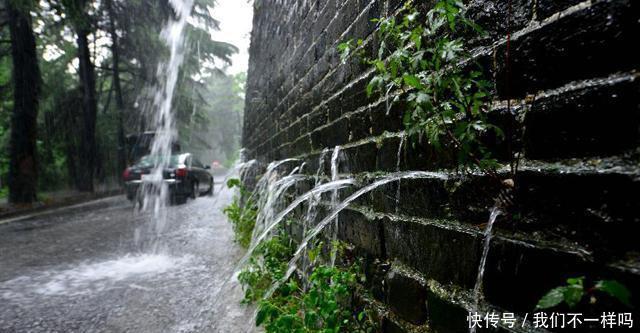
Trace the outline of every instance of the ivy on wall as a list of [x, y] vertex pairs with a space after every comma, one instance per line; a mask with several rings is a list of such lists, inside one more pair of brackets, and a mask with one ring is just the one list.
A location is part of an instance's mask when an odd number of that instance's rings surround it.
[[487, 114], [491, 99], [490, 84], [484, 77], [483, 69], [472, 60], [464, 39], [471, 35], [482, 33], [481, 29], [465, 16], [464, 4], [455, 0], [441, 0], [423, 15], [411, 1], [407, 2], [396, 17], [376, 19], [378, 26], [376, 33], [378, 42], [376, 55], [368, 57], [363, 54], [362, 39], [354, 43], [352, 39], [339, 45], [338, 49], [344, 61], [354, 52], [374, 68], [375, 74], [366, 88], [367, 95], [379, 94], [387, 98], [387, 113], [393, 104], [402, 102], [404, 107], [403, 121], [407, 134], [420, 139], [426, 139], [429, 144], [440, 151], [454, 152], [459, 166], [465, 168], [479, 168], [493, 174], [498, 164], [482, 141], [482, 137], [492, 133], [504, 139], [502, 130], [488, 120]]

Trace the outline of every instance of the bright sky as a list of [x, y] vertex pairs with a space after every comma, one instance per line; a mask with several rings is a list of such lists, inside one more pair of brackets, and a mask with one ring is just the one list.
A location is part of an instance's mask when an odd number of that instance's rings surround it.
[[248, 54], [253, 15], [253, 1], [243, 0], [217, 0], [213, 12], [213, 17], [220, 22], [220, 30], [212, 34], [214, 39], [221, 41], [228, 42], [238, 47], [240, 51], [233, 58], [233, 65], [227, 69], [227, 73], [234, 74], [247, 71], [249, 55]]

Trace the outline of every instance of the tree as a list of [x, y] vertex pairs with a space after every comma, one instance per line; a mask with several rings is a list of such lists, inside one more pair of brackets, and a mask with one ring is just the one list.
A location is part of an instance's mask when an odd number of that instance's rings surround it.
[[[12, 113], [14, 108], [11, 47], [8, 19], [18, 17], [7, 12], [6, 4], [33, 4], [23, 17], [31, 21], [36, 47], [37, 62], [41, 63], [40, 74], [41, 85], [29, 84], [27, 89], [18, 89], [14, 93], [36, 98], [32, 90], [37, 89], [37, 113], [31, 117], [36, 119], [35, 148], [32, 155], [37, 155], [37, 190], [42, 191], [56, 190], [66, 186], [90, 192], [94, 184], [119, 179], [127, 152], [122, 149], [125, 135], [149, 129], [146, 118], [161, 76], [157, 75], [158, 65], [167, 59], [168, 49], [158, 34], [170, 19], [175, 19], [176, 14], [170, 0], [0, 0], [0, 197], [8, 194]], [[211, 105], [218, 103], [210, 100], [208, 78], [214, 75], [222, 75], [221, 65], [230, 62], [230, 56], [238, 50], [232, 45], [212, 40], [210, 32], [218, 28], [218, 22], [210, 16], [215, 1], [207, 0], [194, 0], [192, 16], [185, 31], [184, 62], [181, 67], [172, 107], [183, 144], [192, 141], [208, 152], [217, 149], [220, 141], [206, 131], [209, 125], [221, 126], [222, 130], [234, 132], [236, 115], [211, 111]], [[235, 144], [227, 140], [219, 147], [228, 153]], [[20, 126], [27, 126], [28, 122], [20, 121]], [[26, 57], [20, 57], [20, 61], [27, 61]], [[28, 133], [22, 129], [15, 133]], [[235, 138], [231, 134], [224, 139]], [[104, 44], [105, 38], [112, 41]]]
[[118, 116], [117, 115], [118, 131], [118, 169], [123, 171], [126, 166], [125, 135], [124, 130], [124, 111], [125, 107], [120, 78], [120, 59], [118, 45], [118, 35], [116, 29], [116, 24], [115, 13], [112, 0], [105, 0], [109, 21], [109, 31], [112, 42], [111, 46], [113, 73], [113, 77], [112, 81], [115, 97]]
[[36, 144], [38, 106], [40, 90], [40, 73], [36, 48], [36, 42], [32, 26], [30, 11], [34, 4], [30, 1], [21, 1], [7, 0], [6, 5], [8, 16], [10, 35], [13, 70], [12, 75], [14, 98], [14, 104], [11, 122], [9, 179], [9, 201], [15, 203], [28, 203], [36, 200], [37, 188], [37, 167]]
[[77, 49], [77, 57], [79, 61], [79, 70], [78, 72], [83, 94], [82, 102], [83, 108], [83, 124], [81, 133], [81, 152], [82, 158], [80, 159], [81, 167], [79, 168], [80, 174], [78, 185], [78, 190], [90, 192], [93, 191], [93, 180], [96, 168], [96, 158], [97, 154], [96, 139], [96, 120], [97, 114], [96, 81], [94, 65], [91, 60], [88, 37], [91, 32], [92, 27], [90, 17], [86, 9], [89, 0], [63, 0], [62, 3], [66, 12], [70, 19], [76, 34]]

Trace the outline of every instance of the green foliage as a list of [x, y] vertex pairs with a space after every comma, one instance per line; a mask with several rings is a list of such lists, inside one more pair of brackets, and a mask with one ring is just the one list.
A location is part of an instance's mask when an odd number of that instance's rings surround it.
[[279, 288], [273, 296], [259, 302], [256, 324], [264, 326], [266, 332], [373, 332], [373, 326], [368, 320], [364, 311], [356, 313], [353, 309], [352, 302], [353, 293], [357, 280], [357, 275], [353, 267], [348, 269], [320, 265], [314, 268], [309, 278], [309, 285], [307, 290], [301, 289], [297, 282], [293, 280]]
[[37, 150], [40, 161], [39, 166], [38, 189], [43, 191], [56, 190], [64, 187], [67, 181], [66, 166], [66, 158], [61, 150], [50, 146], [50, 142], [45, 142], [41, 140], [37, 140], [36, 145]]
[[[347, 268], [318, 264], [314, 266], [308, 279], [308, 287], [305, 289], [301, 287], [298, 280], [292, 279], [281, 285], [267, 298], [263, 298], [268, 290], [284, 276], [288, 262], [294, 251], [289, 239], [281, 231], [278, 235], [261, 244], [247, 267], [240, 273], [239, 278], [245, 289], [245, 302], [249, 303], [258, 301], [258, 310], [256, 318], [256, 325], [263, 325], [266, 332], [372, 332], [373, 328], [364, 311], [359, 312], [353, 309], [352, 299], [358, 278], [357, 264]], [[317, 255], [320, 251], [320, 245], [308, 251]]]
[[[464, 6], [459, 0], [441, 0], [423, 16], [409, 1], [403, 8], [399, 16], [373, 20], [380, 25], [376, 33], [379, 41], [377, 54], [372, 57], [365, 57], [365, 61], [375, 69], [375, 74], [366, 88], [367, 95], [380, 94], [386, 97], [388, 113], [393, 103], [403, 102], [405, 108], [403, 118], [407, 133], [419, 138], [424, 138], [436, 149], [454, 151], [460, 166], [465, 167], [475, 166], [484, 169], [493, 169], [497, 164], [479, 138], [491, 133], [503, 138], [502, 131], [488, 121], [487, 114], [490, 97], [490, 83], [484, 79], [481, 67], [469, 61], [471, 57], [461, 34], [482, 33], [478, 27], [464, 16]], [[351, 51], [359, 47], [349, 40], [338, 47], [344, 62]]]
[[627, 306], [631, 307], [631, 295], [628, 289], [620, 283], [614, 280], [598, 280], [592, 288], [585, 290], [584, 283], [585, 277], [567, 278], [567, 285], [557, 287], [552, 289], [543, 296], [538, 302], [535, 309], [546, 309], [555, 307], [564, 302], [571, 308], [576, 307], [585, 297], [594, 292], [602, 292], [617, 300]]
[[627, 306], [631, 307], [631, 294], [629, 290], [622, 284], [617, 281], [613, 280], [602, 280], [595, 283], [594, 289], [603, 292], [616, 299]]
[[245, 288], [244, 303], [251, 303], [262, 299], [265, 294], [274, 282], [282, 279], [286, 272], [288, 259], [292, 256], [294, 250], [286, 234], [281, 233], [259, 244], [249, 262], [239, 275], [238, 279]]
[[239, 179], [228, 179], [227, 186], [230, 188], [239, 188], [239, 195], [235, 196], [231, 204], [223, 209], [224, 214], [228, 217], [232, 224], [235, 236], [235, 241], [243, 247], [247, 248], [251, 242], [251, 238], [257, 215], [257, 211], [256, 204], [249, 191], [246, 190]]
[[7, 184], [8, 179], [9, 163], [10, 116], [13, 110], [13, 93], [11, 85], [11, 61], [10, 57], [0, 57], [0, 197], [6, 197], [8, 189]]
[[[363, 279], [358, 271], [359, 265], [353, 264], [345, 268], [322, 264], [322, 242], [307, 250], [310, 268], [305, 289], [300, 286], [300, 280], [294, 277], [282, 282], [295, 249], [294, 245], [283, 229], [279, 229], [270, 237], [259, 244], [238, 277], [244, 289], [243, 303], [258, 303], [256, 326], [263, 325], [265, 332], [374, 332], [374, 326], [364, 310], [358, 312], [353, 303], [354, 294], [359, 279]], [[233, 223], [237, 241], [245, 247], [249, 244], [255, 222], [256, 214], [254, 199], [251, 192], [246, 190], [239, 179], [230, 179], [227, 183], [228, 188], [238, 188], [240, 193], [224, 211]], [[332, 251], [343, 252], [344, 246], [340, 244], [333, 244]], [[242, 199], [244, 205], [239, 204]]]

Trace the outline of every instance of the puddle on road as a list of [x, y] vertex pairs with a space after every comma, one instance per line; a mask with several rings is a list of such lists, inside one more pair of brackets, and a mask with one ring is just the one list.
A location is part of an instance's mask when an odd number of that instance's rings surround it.
[[[117, 282], [144, 277], [146, 281], [152, 277], [180, 270], [188, 265], [191, 260], [191, 256], [179, 257], [173, 257], [161, 254], [142, 254], [140, 255], [127, 255], [117, 259], [81, 265], [67, 270], [48, 271], [30, 276], [23, 276], [4, 282], [0, 283], [0, 295], [7, 300], [19, 300], [31, 295], [60, 296], [73, 296], [94, 293], [113, 287]], [[132, 283], [124, 287], [138, 286]]]

